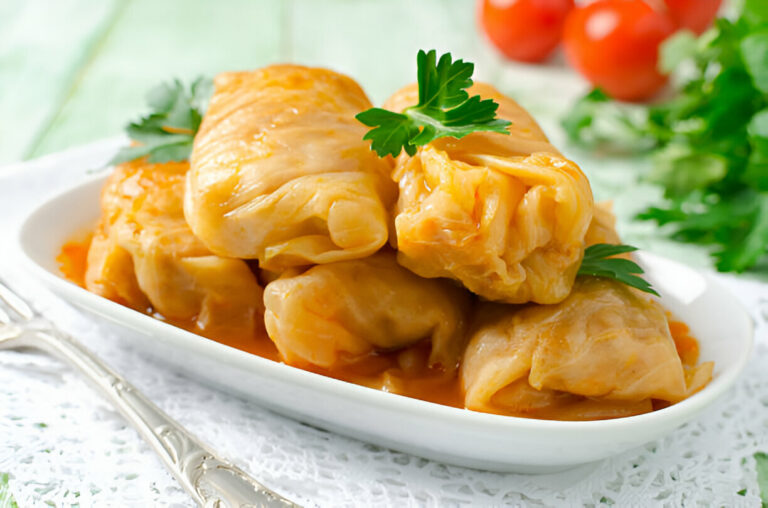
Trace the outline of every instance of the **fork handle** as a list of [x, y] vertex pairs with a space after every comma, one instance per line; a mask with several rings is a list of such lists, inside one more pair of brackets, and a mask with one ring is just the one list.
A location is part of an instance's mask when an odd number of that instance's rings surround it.
[[155, 450], [170, 471], [198, 504], [207, 508], [251, 506], [276, 507], [299, 507], [297, 505], [265, 487], [239, 468], [218, 457], [178, 423], [163, 412], [122, 377], [106, 365], [82, 345], [67, 335], [57, 330], [27, 330], [14, 341], [16, 345], [43, 349], [66, 361], [80, 371], [120, 412]]

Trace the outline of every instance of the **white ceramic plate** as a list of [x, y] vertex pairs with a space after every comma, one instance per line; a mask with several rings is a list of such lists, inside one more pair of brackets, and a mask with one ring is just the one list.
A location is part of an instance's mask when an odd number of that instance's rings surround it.
[[557, 470], [602, 459], [658, 438], [690, 420], [724, 393], [734, 382], [748, 359], [753, 339], [751, 320], [732, 295], [713, 279], [676, 262], [646, 253], [639, 255], [650, 280], [662, 294], [665, 306], [689, 325], [701, 344], [701, 361], [715, 360], [714, 379], [705, 389], [682, 402], [662, 410], [629, 418], [588, 422], [560, 422], [500, 416], [447, 407], [354, 385], [260, 358], [179, 329], [85, 291], [60, 277], [55, 259], [63, 243], [95, 223], [99, 215], [99, 194], [105, 176], [97, 176], [47, 201], [28, 216], [19, 233], [20, 247], [32, 272], [63, 298], [120, 326], [122, 336], [193, 377], [254, 400], [281, 413], [318, 426], [387, 447], [454, 464], [497, 471], [540, 472]]

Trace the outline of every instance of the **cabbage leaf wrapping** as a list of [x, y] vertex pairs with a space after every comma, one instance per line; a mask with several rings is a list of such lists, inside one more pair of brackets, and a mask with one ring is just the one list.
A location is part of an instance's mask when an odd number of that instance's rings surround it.
[[269, 283], [265, 288], [264, 301], [266, 309], [265, 322], [268, 333], [287, 363], [298, 366], [312, 365], [327, 368], [344, 366], [377, 351], [392, 351], [426, 341], [431, 343], [428, 365], [450, 371], [456, 369], [466, 341], [466, 322], [471, 302], [469, 294], [449, 281], [421, 278], [397, 264], [393, 252], [382, 252], [368, 258], [315, 266], [298, 275], [288, 274]]
[[388, 236], [388, 209], [396, 197], [396, 188], [389, 179], [390, 162], [377, 157], [363, 139], [366, 129], [353, 116], [371, 105], [361, 88], [352, 79], [329, 70], [290, 65], [276, 65], [248, 72], [223, 73], [215, 77], [215, 91], [194, 142], [185, 203], [186, 217], [195, 234], [217, 255], [258, 260], [262, 268], [278, 271], [295, 266], [325, 263], [369, 256], [385, 244]]
[[[511, 121], [508, 134], [477, 132], [460, 139], [440, 138], [418, 149], [413, 158], [403, 153], [397, 159], [393, 175], [400, 188], [399, 198], [394, 211], [395, 230], [392, 243], [397, 246], [399, 263], [424, 277], [448, 277], [458, 280], [471, 291], [487, 299], [507, 303], [558, 303], [569, 294], [583, 255], [585, 234], [592, 218], [593, 200], [588, 180], [577, 165], [561, 156], [548, 140], [531, 116], [515, 102], [488, 85], [476, 83], [468, 92], [499, 102], [498, 116]], [[413, 84], [396, 93], [384, 106], [398, 112], [417, 102], [417, 87]]]
[[262, 289], [245, 261], [215, 256], [195, 237], [185, 221], [183, 213], [183, 194], [188, 163], [147, 164], [143, 159], [118, 165], [108, 179], [101, 196], [102, 214], [88, 252], [85, 283], [88, 290], [141, 311], [154, 310], [171, 319], [194, 320], [202, 330], [225, 327], [249, 334], [262, 327], [261, 320], [263, 314]]

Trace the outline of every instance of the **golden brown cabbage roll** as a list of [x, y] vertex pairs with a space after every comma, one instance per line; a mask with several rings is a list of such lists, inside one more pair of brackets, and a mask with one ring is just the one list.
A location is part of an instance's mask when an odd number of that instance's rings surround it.
[[[583, 255], [584, 236], [592, 218], [593, 199], [587, 178], [574, 163], [562, 157], [550, 143], [532, 117], [515, 102], [488, 85], [476, 83], [469, 92], [499, 102], [499, 116], [511, 121], [508, 137], [498, 133], [478, 132], [461, 139], [441, 138], [419, 149], [413, 158], [404, 153], [399, 156], [393, 174], [401, 189], [395, 212], [395, 240], [399, 263], [424, 277], [449, 277], [460, 281], [473, 292], [487, 299], [509, 303], [556, 303], [568, 296]], [[417, 87], [412, 85], [396, 93], [384, 106], [398, 112], [417, 101]]]
[[462, 289], [445, 280], [423, 279], [398, 265], [392, 252], [382, 252], [368, 258], [316, 266], [299, 275], [284, 277], [267, 284], [264, 295], [266, 328], [269, 335], [287, 363], [299, 366], [312, 365], [325, 368], [333, 368], [354, 362], [376, 351], [390, 351], [413, 345], [421, 341], [431, 341], [429, 364], [449, 371], [456, 368], [466, 340], [465, 325], [471, 297]]
[[363, 91], [352, 79], [329, 70], [290, 65], [277, 65], [250, 72], [225, 73], [216, 77], [214, 94], [195, 140], [185, 202], [186, 217], [196, 235], [216, 254], [231, 257], [258, 259], [262, 268], [279, 271], [288, 267], [331, 262], [364, 257], [378, 250], [388, 238], [388, 210], [396, 195], [396, 188], [389, 178], [390, 164], [373, 153], [363, 138], [367, 129], [353, 117], [371, 106]]
[[149, 164], [141, 160], [118, 165], [108, 179], [101, 196], [102, 215], [88, 252], [85, 282], [88, 290], [143, 311], [151, 307], [167, 318], [183, 320], [195, 319], [198, 327], [203, 330], [222, 327], [235, 328], [244, 333], [252, 333], [259, 326], [263, 312], [262, 290], [245, 261], [215, 256], [193, 235], [183, 216], [183, 194], [188, 163]]
[[[566, 300], [556, 305], [516, 307], [485, 303], [479, 312], [462, 366], [462, 382], [466, 395], [465, 403], [469, 409], [514, 414], [536, 413], [541, 407], [563, 405], [577, 419], [589, 419], [589, 415], [574, 414], [572, 404], [581, 404], [586, 396], [596, 410], [595, 401], [612, 401], [607, 407], [616, 409], [614, 402], [624, 402], [631, 414], [644, 406], [649, 411], [651, 398], [675, 403], [703, 386], [711, 374], [711, 363], [698, 366], [699, 373], [686, 374], [675, 346], [663, 308], [649, 295], [614, 281], [587, 277], [577, 281], [572, 293]], [[687, 384], [686, 378], [696, 383]]]

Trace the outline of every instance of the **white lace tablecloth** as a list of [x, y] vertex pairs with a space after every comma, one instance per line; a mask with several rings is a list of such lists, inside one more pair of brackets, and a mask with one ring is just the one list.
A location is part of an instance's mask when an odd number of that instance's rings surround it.
[[[768, 284], [744, 278], [720, 277], [752, 314], [757, 324], [757, 344], [754, 357], [734, 389], [701, 417], [662, 439], [607, 460], [558, 474], [534, 476], [483, 472], [450, 466], [380, 448], [304, 425], [175, 373], [127, 345], [76, 310], [51, 295], [17, 268], [11, 232], [26, 207], [83, 176], [83, 159], [96, 168], [115, 144], [113, 140], [0, 171], [0, 274], [38, 305], [51, 320], [86, 344], [185, 427], [272, 488], [308, 506], [460, 506], [465, 505], [586, 506], [760, 506], [753, 453], [768, 450]], [[0, 351], [0, 473], [10, 473], [8, 487], [20, 506], [191, 506], [192, 502], [137, 434], [68, 367], [40, 353]]]

